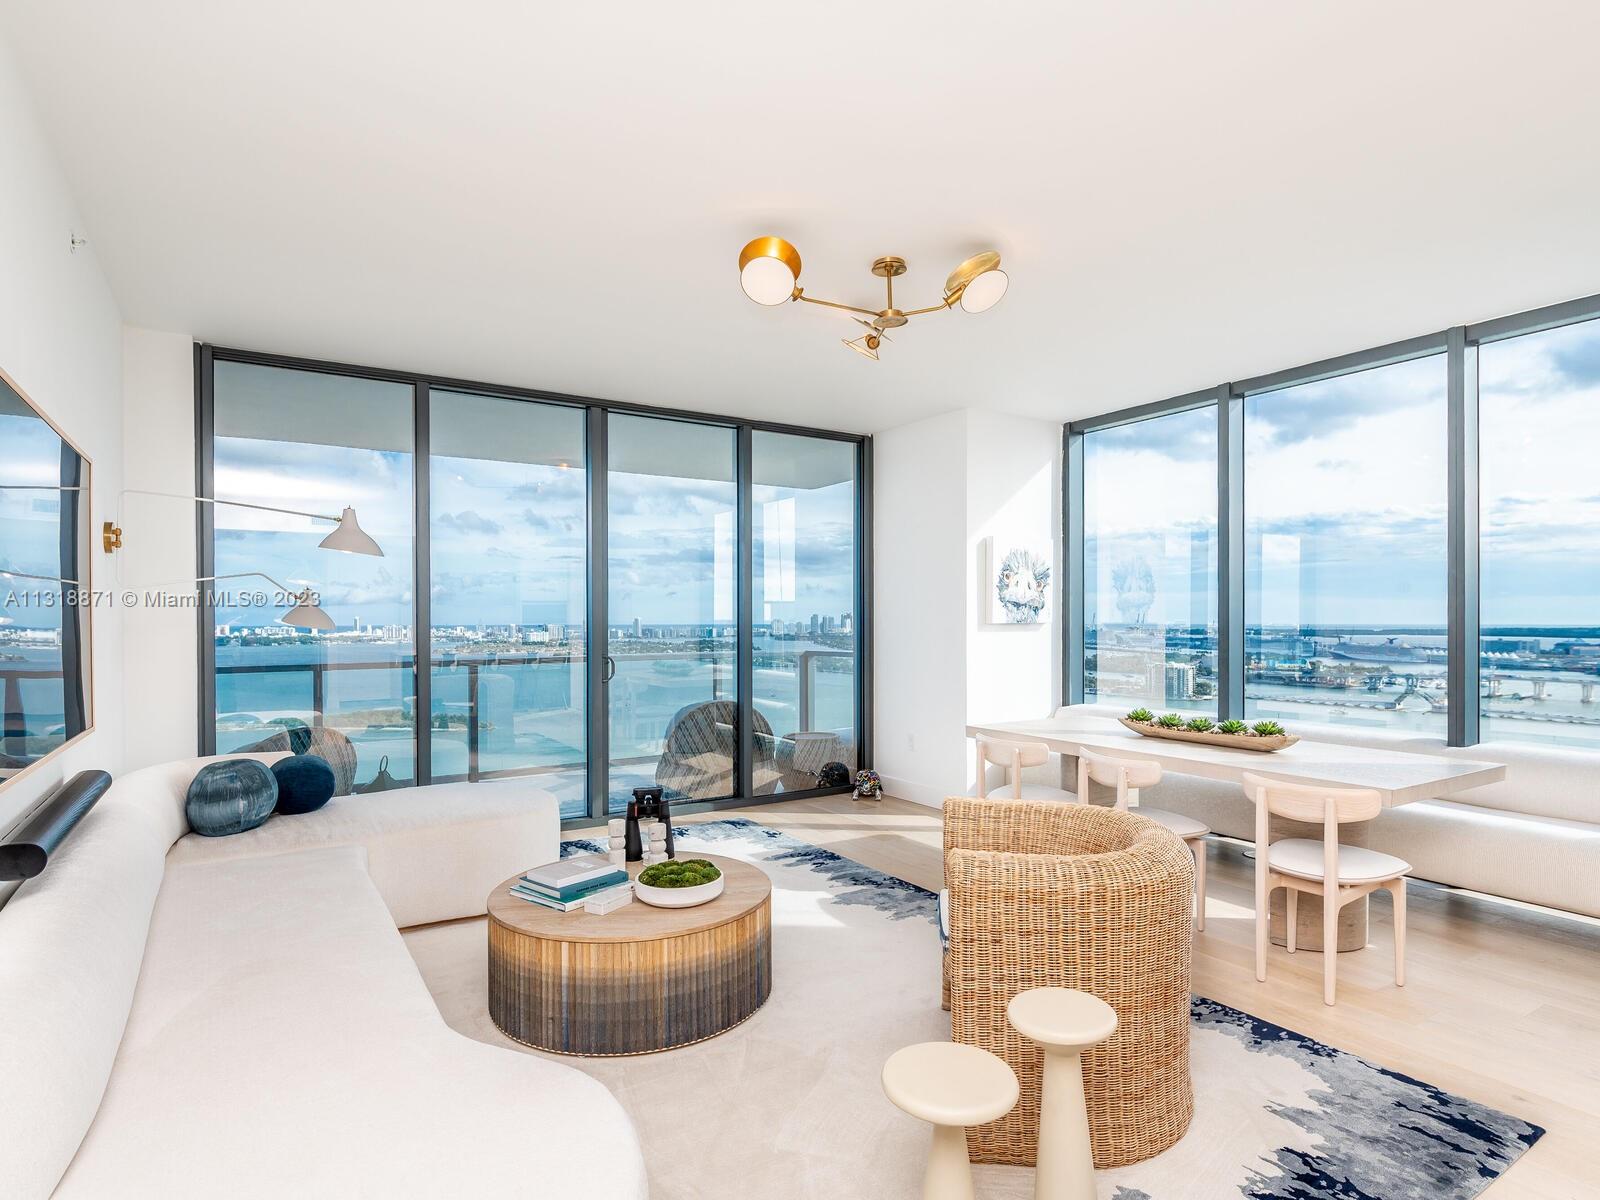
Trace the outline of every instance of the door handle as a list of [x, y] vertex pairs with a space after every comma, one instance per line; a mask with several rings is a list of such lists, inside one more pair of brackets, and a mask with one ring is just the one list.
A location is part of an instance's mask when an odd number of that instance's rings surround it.
[[603, 681], [608, 683], [614, 678], [616, 670], [616, 664], [614, 658], [609, 655], [604, 656], [605, 670], [603, 677]]

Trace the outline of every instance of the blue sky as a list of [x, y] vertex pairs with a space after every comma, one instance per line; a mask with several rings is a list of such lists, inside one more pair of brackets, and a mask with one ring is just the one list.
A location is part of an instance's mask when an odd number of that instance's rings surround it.
[[[218, 438], [216, 456], [217, 495], [333, 513], [350, 503], [386, 553], [380, 560], [315, 550], [325, 526], [297, 518], [218, 508], [217, 571], [261, 570], [287, 583], [314, 582], [337, 623], [407, 623], [412, 619], [410, 456], [399, 453]], [[582, 468], [435, 457], [432, 470], [432, 624], [582, 624], [585, 598], [585, 477]], [[734, 589], [730, 563], [735, 495], [733, 483], [614, 472], [609, 481], [610, 622], [685, 624], [732, 619]], [[853, 485], [845, 483], [814, 489], [756, 488], [758, 581], [763, 577], [763, 504], [790, 496], [795, 503], [794, 537], [785, 559], [795, 564], [789, 598], [767, 605], [759, 595], [757, 621], [808, 619], [812, 611], [837, 617], [853, 608]], [[276, 615], [235, 609], [218, 612], [218, 622], [267, 623]]]
[[[1445, 620], [1445, 425], [1443, 357], [1437, 356], [1250, 398], [1246, 403], [1247, 620], [1278, 624], [1443, 624]], [[1482, 477], [1482, 619], [1486, 625], [1600, 624], [1600, 374], [1600, 321], [1492, 344], [1480, 350]], [[1090, 609], [1119, 620], [1113, 572], [1119, 562], [1143, 560], [1157, 583], [1150, 621], [1189, 621], [1199, 604], [1214, 615], [1215, 411], [1208, 408], [1109, 430], [1087, 438], [1087, 535], [1097, 542]]]

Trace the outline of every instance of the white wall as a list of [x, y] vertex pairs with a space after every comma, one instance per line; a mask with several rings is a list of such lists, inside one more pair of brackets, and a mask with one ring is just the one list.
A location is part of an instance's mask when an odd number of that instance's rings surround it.
[[[119, 312], [90, 244], [72, 252], [68, 241], [72, 231], [85, 232], [55, 158], [42, 133], [8, 47], [0, 41], [0, 158], [6, 175], [0, 189], [0, 364], [34, 402], [77, 443], [92, 462], [91, 530], [113, 511], [122, 484], [121, 335]], [[65, 777], [84, 769], [121, 770], [123, 755], [122, 614], [115, 608], [97, 608], [92, 615], [93, 732], [75, 746], [0, 790], [0, 832], [11, 828]], [[104, 587], [101, 555], [96, 554], [92, 584]]]
[[[963, 410], [889, 430], [874, 437], [874, 616], [875, 764], [890, 794], [937, 806], [946, 795], [964, 793], [974, 780], [973, 756], [963, 728], [971, 720], [1042, 716], [1054, 710], [1059, 694], [1059, 620], [1060, 424]], [[1033, 548], [1053, 559], [1050, 600], [1043, 624], [1026, 627], [987, 624], [987, 591], [993, 585], [983, 543], [992, 537], [997, 555], [1013, 547]]]
[[968, 583], [964, 563], [967, 412], [959, 411], [918, 421], [873, 437], [874, 675], [874, 764], [890, 794], [937, 805], [962, 770], [966, 675], [964, 594]]
[[[1060, 423], [995, 414], [971, 413], [967, 436], [966, 532], [967, 536], [967, 714], [969, 720], [1033, 719], [1055, 711], [1060, 697], [1060, 469], [1062, 430]], [[996, 625], [986, 623], [986, 612], [997, 566], [984, 563], [983, 542], [991, 537], [996, 560], [1012, 548], [1031, 549], [1051, 562], [1050, 586], [1042, 623], [1034, 625]], [[969, 767], [967, 782], [972, 783], [974, 767]]]
[[[123, 328], [123, 389], [126, 432], [123, 468], [126, 488], [190, 494], [194, 486], [195, 460], [193, 341], [188, 335]], [[196, 611], [188, 608], [136, 607], [124, 613], [125, 648], [122, 702], [129, 713], [148, 714], [128, 730], [125, 765], [129, 770], [197, 753], [198, 661]], [[119, 583], [142, 594], [156, 586], [179, 595], [189, 592], [182, 582], [197, 576], [193, 502], [128, 496], [122, 506], [125, 547], [118, 556]]]

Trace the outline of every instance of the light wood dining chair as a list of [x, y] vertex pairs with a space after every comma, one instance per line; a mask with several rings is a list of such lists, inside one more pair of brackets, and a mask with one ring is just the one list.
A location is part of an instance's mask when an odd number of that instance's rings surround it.
[[[1404, 961], [1406, 934], [1406, 878], [1411, 865], [1397, 857], [1357, 846], [1339, 845], [1338, 826], [1373, 819], [1383, 808], [1378, 791], [1298, 785], [1245, 774], [1244, 791], [1256, 806], [1256, 977], [1265, 982], [1270, 893], [1278, 887], [1286, 888], [1286, 950], [1296, 952], [1297, 896], [1302, 891], [1323, 897], [1324, 1002], [1335, 1004], [1339, 909], [1379, 889], [1390, 891], [1393, 901], [1396, 986], [1404, 986]], [[1323, 826], [1322, 840], [1289, 838], [1270, 843], [1268, 822], [1271, 815]]]
[[1023, 781], [1023, 769], [1045, 765], [1053, 755], [1045, 743], [1004, 740], [979, 737], [976, 741], [976, 781], [975, 794], [977, 798], [988, 798], [988, 768], [992, 763], [1005, 769], [1007, 793], [996, 793], [995, 798], [1046, 800], [1072, 802], [1077, 798], [1063, 788]]
[[1116, 808], [1152, 820], [1170, 830], [1184, 842], [1195, 861], [1196, 927], [1203, 932], [1205, 925], [1207, 848], [1205, 839], [1211, 831], [1204, 823], [1181, 814], [1141, 805], [1139, 790], [1159, 784], [1163, 773], [1159, 763], [1096, 754], [1080, 748], [1077, 798], [1088, 803], [1088, 785], [1090, 780], [1116, 789]]

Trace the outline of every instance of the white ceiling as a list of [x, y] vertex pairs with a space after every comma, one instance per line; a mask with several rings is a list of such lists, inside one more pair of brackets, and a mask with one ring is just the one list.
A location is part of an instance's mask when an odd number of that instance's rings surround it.
[[[1600, 289], [1600, 94], [1594, 75], [1600, 4], [1498, 1], [959, 4], [527, 4], [522, 2], [110, 0], [6, 0], [0, 14], [128, 321], [225, 344], [866, 432], [965, 405], [1062, 419], [1124, 406]], [[747, 238], [771, 231], [799, 245], [809, 293], [875, 306], [881, 291], [866, 267], [880, 253], [905, 256], [902, 303], [934, 303], [947, 270], [975, 249], [1000, 249], [1013, 285], [988, 315], [934, 314], [899, 332], [876, 365], [839, 347], [856, 327], [816, 307], [758, 308], [737, 287], [736, 253]]]

